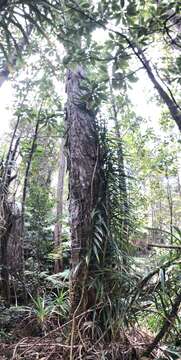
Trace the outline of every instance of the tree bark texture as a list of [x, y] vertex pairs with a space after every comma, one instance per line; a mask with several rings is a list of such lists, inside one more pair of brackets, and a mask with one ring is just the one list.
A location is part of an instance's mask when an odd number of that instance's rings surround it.
[[11, 209], [3, 198], [3, 196], [1, 196], [0, 204], [1, 208], [0, 219], [0, 229], [1, 249], [1, 294], [8, 304], [10, 303], [10, 295], [9, 278], [9, 274], [8, 253], [8, 240], [12, 225], [12, 218]]
[[10, 236], [16, 236], [12, 232], [13, 227], [15, 226], [16, 220], [15, 209], [13, 201], [9, 199], [9, 187], [12, 181], [16, 178], [16, 174], [11, 174], [14, 170], [13, 163], [14, 162], [18, 147], [20, 138], [18, 136], [16, 140], [16, 133], [18, 128], [19, 122], [19, 117], [14, 129], [10, 144], [5, 163], [3, 166], [3, 163], [1, 167], [0, 196], [0, 246], [1, 257], [0, 261], [1, 267], [1, 290], [2, 296], [6, 299], [7, 303], [10, 303], [10, 296], [9, 275], [13, 267], [17, 264], [16, 259], [13, 255], [13, 248], [10, 247]]
[[85, 100], [86, 95], [81, 88], [81, 81], [86, 78], [83, 70], [79, 65], [75, 71], [68, 70], [66, 88], [67, 95], [66, 114], [67, 136], [65, 147], [67, 151], [67, 163], [69, 174], [69, 204], [71, 235], [71, 272], [70, 293], [72, 313], [77, 314], [85, 310], [89, 302], [88, 295], [85, 289], [85, 285], [88, 274], [88, 266], [85, 259], [87, 254], [90, 249], [92, 243], [93, 233], [92, 212], [95, 208], [98, 200], [99, 186], [99, 145], [94, 113], [87, 109], [87, 104]]
[[[64, 147], [64, 139], [62, 139], [60, 148], [59, 163], [59, 172], [58, 176], [57, 193], [57, 201], [56, 218], [56, 222], [54, 230], [54, 243], [55, 249], [61, 248], [62, 238], [62, 226], [63, 206], [64, 185], [65, 170], [66, 160], [65, 162]], [[63, 261], [62, 254], [60, 254], [60, 258], [56, 259], [55, 260], [54, 268], [54, 272], [57, 273], [63, 270]]]

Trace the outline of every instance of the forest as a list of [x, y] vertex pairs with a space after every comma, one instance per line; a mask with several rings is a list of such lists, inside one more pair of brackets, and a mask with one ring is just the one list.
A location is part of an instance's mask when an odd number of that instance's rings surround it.
[[152, 360], [181, 360], [181, 133], [181, 1], [174, 0], [0, 0], [0, 96], [1, 106], [0, 129], [0, 360]]

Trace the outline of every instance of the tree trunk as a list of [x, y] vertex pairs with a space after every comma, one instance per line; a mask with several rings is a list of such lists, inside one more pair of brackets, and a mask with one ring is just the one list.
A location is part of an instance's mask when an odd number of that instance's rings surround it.
[[29, 156], [26, 167], [24, 181], [23, 187], [22, 204], [22, 209], [21, 213], [22, 219], [22, 236], [23, 238], [24, 230], [24, 223], [25, 207], [26, 199], [28, 184], [29, 174], [32, 160], [36, 145], [36, 141], [37, 141], [39, 126], [40, 120], [39, 113], [34, 133], [32, 142]]
[[11, 214], [11, 210], [9, 207], [1, 197], [1, 205], [3, 209], [4, 223], [5, 223], [3, 231], [1, 231], [1, 237], [0, 235], [1, 241], [1, 284], [2, 290], [1, 292], [3, 297], [8, 305], [10, 304], [10, 293], [9, 278], [9, 274], [8, 253], [8, 242], [9, 236], [11, 229], [12, 223]]
[[169, 211], [170, 219], [170, 239], [172, 245], [173, 242], [173, 202], [171, 186], [169, 180], [169, 178], [168, 173], [166, 168], [166, 172], [165, 176], [167, 181], [167, 198]]
[[93, 230], [92, 214], [98, 200], [99, 186], [99, 145], [94, 113], [89, 110], [85, 100], [86, 94], [81, 88], [81, 81], [86, 78], [83, 70], [79, 65], [75, 71], [68, 70], [66, 86], [67, 97], [66, 112], [67, 134], [66, 144], [68, 162], [69, 180], [69, 204], [71, 235], [71, 273], [70, 288], [71, 310], [74, 316], [84, 311], [88, 306], [89, 302], [88, 295], [88, 291], [85, 290], [86, 280], [88, 276], [88, 265], [86, 262], [86, 256], [92, 244]]
[[[35, 128], [35, 129], [32, 142], [28, 160], [27, 161], [25, 172], [25, 174], [23, 186], [22, 203], [21, 206], [21, 233], [22, 251], [22, 259], [24, 263], [24, 223], [26, 199], [27, 192], [28, 186], [29, 175], [34, 152], [35, 150], [37, 140], [39, 127], [40, 122], [40, 118], [41, 106], [40, 108], [37, 121]], [[24, 269], [24, 264], [23, 267]]]
[[[4, 167], [4, 170], [2, 178], [2, 183], [5, 187], [9, 187], [8, 186], [11, 181], [12, 163], [10, 162], [14, 161], [19, 143], [20, 139], [20, 137], [19, 136], [16, 140], [16, 135], [20, 121], [20, 117], [18, 116], [13, 133], [11, 139]], [[14, 148], [13, 150], [13, 146], [14, 144]]]
[[10, 202], [8, 198], [9, 194], [9, 186], [12, 181], [16, 178], [16, 174], [12, 175], [13, 168], [12, 164], [15, 159], [20, 139], [19, 136], [16, 140], [16, 134], [19, 124], [19, 119], [18, 117], [12, 136], [5, 163], [2, 167], [2, 178], [0, 182], [0, 231], [1, 253], [1, 269], [2, 295], [6, 300], [7, 304], [11, 303], [10, 302], [10, 297], [9, 276], [10, 268], [8, 252], [8, 242], [11, 232], [12, 227], [16, 220], [13, 211], [14, 211], [13, 206]]
[[177, 168], [177, 179], [178, 189], [178, 193], [180, 196], [181, 198], [181, 185], [179, 172], [179, 168]]
[[34, 152], [35, 150], [37, 140], [39, 127], [40, 121], [40, 117], [41, 107], [40, 107], [34, 133], [29, 156], [26, 166], [23, 187], [22, 201], [21, 208], [21, 256], [22, 264], [21, 279], [23, 286], [24, 298], [25, 304], [27, 301], [27, 294], [24, 276], [25, 267], [24, 260], [24, 246], [25, 220], [25, 213], [26, 197], [27, 193], [29, 176]]
[[[59, 172], [58, 176], [57, 193], [57, 201], [56, 218], [56, 222], [54, 230], [54, 242], [55, 250], [59, 249], [61, 250], [62, 236], [62, 226], [63, 206], [64, 185], [65, 168], [66, 162], [65, 163], [64, 146], [64, 139], [62, 139], [60, 148], [59, 163]], [[56, 273], [63, 271], [63, 265], [62, 250], [60, 256], [60, 258], [56, 259], [55, 258], [54, 271]]]
[[111, 81], [109, 81], [110, 91], [112, 106], [113, 117], [114, 119], [115, 134], [118, 140], [118, 147], [117, 151], [118, 163], [119, 185], [120, 195], [121, 195], [121, 199], [120, 203], [122, 203], [122, 207], [121, 212], [122, 210], [122, 223], [123, 237], [124, 239], [128, 240], [128, 236], [129, 230], [128, 228], [129, 224], [129, 209], [127, 191], [126, 176], [124, 162], [123, 149], [120, 130], [118, 119], [118, 112], [116, 106], [112, 85]]

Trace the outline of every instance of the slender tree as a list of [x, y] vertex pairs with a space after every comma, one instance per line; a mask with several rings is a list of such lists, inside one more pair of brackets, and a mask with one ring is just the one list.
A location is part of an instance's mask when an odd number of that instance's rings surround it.
[[55, 259], [54, 270], [55, 274], [63, 270], [63, 261], [61, 245], [62, 245], [62, 225], [63, 207], [64, 187], [65, 168], [66, 164], [64, 152], [64, 139], [62, 139], [60, 147], [59, 162], [58, 178], [57, 189], [57, 196], [56, 200], [57, 204], [56, 209], [56, 222], [54, 230], [54, 244], [55, 250], [59, 249], [60, 254], [58, 259]]
[[127, 191], [126, 176], [124, 163], [123, 146], [121, 136], [120, 128], [118, 118], [118, 110], [116, 104], [115, 97], [113, 91], [112, 83], [111, 79], [109, 79], [109, 83], [111, 99], [113, 118], [114, 122], [115, 134], [117, 138], [118, 143], [117, 147], [118, 167], [119, 184], [120, 196], [121, 196], [120, 201], [120, 209], [122, 206], [121, 212], [122, 220], [122, 224], [123, 238], [127, 239], [128, 241], [128, 228], [129, 222], [128, 224], [129, 214], [129, 209]]
[[2, 291], [2, 295], [6, 300], [8, 304], [10, 301], [10, 290], [9, 281], [10, 267], [8, 253], [8, 244], [9, 238], [11, 234], [11, 230], [16, 220], [16, 216], [14, 210], [13, 204], [9, 200], [9, 188], [12, 181], [16, 178], [16, 174], [13, 175], [13, 162], [14, 162], [18, 147], [20, 138], [18, 136], [16, 139], [16, 135], [20, 119], [18, 117], [11, 139], [10, 144], [5, 163], [4, 166], [2, 163], [1, 169], [0, 194], [0, 229], [1, 251], [1, 269]]

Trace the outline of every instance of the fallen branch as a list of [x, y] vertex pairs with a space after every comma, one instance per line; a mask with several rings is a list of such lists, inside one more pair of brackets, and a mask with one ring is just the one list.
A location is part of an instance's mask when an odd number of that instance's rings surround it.
[[155, 247], [167, 249], [172, 249], [181, 250], [181, 246], [175, 245], [168, 245], [162, 244], [152, 243], [148, 243], [147, 245], [148, 249], [150, 247]]
[[144, 287], [149, 281], [152, 277], [158, 273], [159, 273], [160, 269], [165, 269], [171, 266], [172, 265], [174, 265], [174, 262], [180, 258], [180, 254], [174, 257], [174, 258], [163, 264], [161, 264], [155, 269], [149, 273], [139, 281], [136, 287], [136, 288], [133, 289], [130, 295], [134, 294], [129, 305], [129, 309], [131, 307], [135, 300], [136, 300], [137, 296]]
[[[42, 339], [39, 339], [32, 344], [31, 343], [29, 349], [27, 349], [21, 354], [21, 356], [25, 354], [27, 350], [29, 351], [30, 350], [37, 345], [39, 346], [38, 344], [43, 342], [44, 339], [50, 337], [50, 336], [58, 331], [60, 332], [60, 330], [61, 330], [73, 322], [73, 319], [70, 319], [70, 320], [60, 326], [59, 326], [56, 328], [52, 330], [41, 338]], [[95, 309], [94, 307], [92, 308], [91, 308], [80, 314], [75, 317], [75, 319], [77, 319], [86, 314], [91, 312]], [[96, 307], [97, 309], [101, 304], [100, 302]]]
[[[53, 342], [55, 343], [46, 342], [48, 343], [42, 342], [44, 343], [39, 342], [41, 343], [36, 343], [36, 346], [40, 346], [43, 347], [41, 346], [45, 347], [43, 346], [54, 347], [70, 348], [72, 347], [69, 345], [58, 343]], [[31, 349], [33, 345], [34, 348], [35, 343], [31, 342], [33, 343], [26, 343], [17, 345], [21, 348], [25, 347], [26, 348], [30, 347]], [[77, 348], [80, 346], [78, 345], [73, 345], [73, 348]]]
[[181, 301], [181, 290], [180, 293], [178, 293], [172, 306], [170, 313], [165, 320], [162, 327], [160, 331], [156, 336], [152, 342], [143, 354], [143, 356], [149, 356], [163, 338], [173, 324], [179, 310], [180, 305]]
[[137, 284], [136, 289], [137, 290], [138, 290], [144, 287], [149, 280], [155, 275], [158, 273], [159, 273], [160, 269], [165, 269], [174, 264], [174, 262], [180, 258], [180, 254], [178, 255], [172, 259], [167, 262], [163, 264], [161, 264], [155, 269], [149, 273]]

